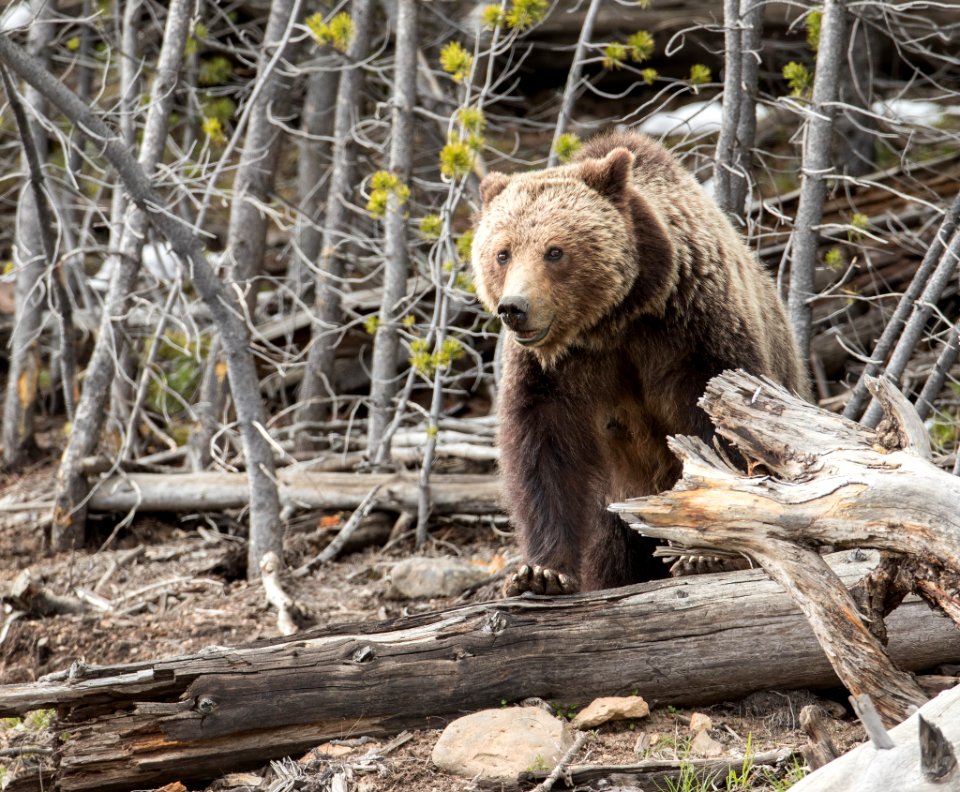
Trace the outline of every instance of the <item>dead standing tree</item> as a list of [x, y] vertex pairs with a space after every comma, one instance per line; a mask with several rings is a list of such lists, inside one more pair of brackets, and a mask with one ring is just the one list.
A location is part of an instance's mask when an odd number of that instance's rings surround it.
[[[334, 125], [333, 161], [329, 184], [315, 291], [315, 313], [313, 331], [304, 374], [299, 394], [300, 405], [295, 419], [306, 427], [322, 418], [325, 411], [324, 404], [335, 392], [334, 363], [341, 322], [341, 293], [345, 271], [344, 256], [348, 218], [348, 203], [353, 192], [355, 177], [355, 157], [351, 131], [358, 115], [364, 81], [363, 62], [368, 55], [374, 7], [373, 0], [354, 0], [351, 5], [353, 36], [345, 53], [349, 66], [340, 76]], [[296, 443], [301, 450], [310, 450], [314, 445], [308, 431], [301, 430]]]
[[[370, 393], [371, 417], [368, 434], [368, 454], [373, 461], [390, 448], [386, 432], [390, 417], [390, 403], [397, 389], [399, 342], [398, 324], [401, 318], [400, 309], [407, 290], [409, 259], [405, 211], [395, 189], [388, 195], [384, 229], [385, 243], [384, 284], [379, 316], [375, 334]], [[395, 57], [389, 164], [389, 171], [407, 186], [411, 170], [414, 138], [413, 115], [416, 102], [416, 78], [418, 45], [417, 22], [417, 3], [413, 0], [399, 0], [397, 9]], [[379, 451], [380, 444], [388, 444], [384, 452]]]
[[[251, 103], [244, 144], [234, 182], [226, 245], [229, 278], [244, 291], [247, 308], [245, 316], [252, 317], [256, 306], [256, 277], [262, 272], [268, 224], [264, 204], [268, 203], [273, 186], [283, 134], [275, 119], [283, 115], [288, 105], [291, 82], [288, 67], [296, 48], [291, 39], [292, 26], [299, 21], [301, 2], [297, 0], [276, 0], [271, 5], [259, 60], [255, 91]], [[215, 341], [207, 358], [198, 410], [200, 423], [191, 441], [197, 469], [207, 468], [211, 459], [210, 443], [220, 425], [228, 387], [220, 356], [219, 343]]]
[[[83, 539], [86, 515], [85, 504], [89, 488], [80, 463], [94, 452], [99, 442], [106, 417], [102, 394], [109, 393], [115, 374], [116, 359], [121, 358], [124, 339], [123, 327], [128, 299], [139, 271], [147, 223], [148, 208], [129, 205], [120, 237], [118, 260], [113, 270], [103, 308], [99, 331], [91, 360], [87, 367], [74, 425], [57, 476], [57, 495], [51, 540], [52, 548], [62, 550], [79, 545]], [[193, 0], [176, 0], [169, 6], [163, 45], [160, 52], [138, 162], [140, 172], [148, 177], [153, 173], [164, 149], [176, 82], [189, 29]], [[44, 84], [34, 86], [37, 91], [50, 90], [52, 77], [34, 66], [35, 79]], [[117, 141], [117, 146], [128, 152], [125, 143]], [[113, 138], [109, 131], [103, 138]]]
[[[38, 180], [42, 175], [39, 169], [46, 158], [47, 146], [46, 132], [37, 121], [30, 122], [5, 75], [5, 89], [19, 129], [24, 153], [23, 162], [28, 174], [22, 185], [17, 215], [17, 241], [14, 252], [17, 267], [14, 327], [10, 343], [10, 362], [3, 411], [3, 465], [8, 468], [15, 468], [24, 464], [34, 446], [34, 410], [40, 365], [39, 339], [46, 296], [44, 274], [54, 255], [50, 238], [53, 229], [41, 216], [46, 200]], [[51, 9], [43, 6], [29, 29], [28, 48], [35, 56], [46, 59], [46, 50], [53, 37], [53, 28], [48, 18]], [[35, 89], [28, 87], [23, 100], [35, 117], [44, 112], [44, 101]]]
[[811, 300], [814, 296], [814, 273], [817, 261], [819, 229], [827, 186], [826, 177], [832, 171], [831, 148], [836, 99], [838, 95], [841, 65], [845, 50], [844, 34], [846, 25], [845, 0], [825, 0], [812, 97], [803, 131], [802, 176], [800, 198], [790, 243], [790, 281], [788, 297], [789, 316], [802, 359], [808, 360], [810, 353], [812, 318]]
[[[205, 257], [201, 244], [190, 228], [162, 210], [165, 202], [152, 185], [146, 172], [110, 128], [59, 81], [6, 36], [0, 36], [0, 62], [35, 88], [75, 125], [81, 126], [101, 144], [103, 154], [118, 172], [145, 224], [149, 220], [169, 242], [175, 254], [186, 263], [194, 286], [209, 310], [223, 341], [231, 387], [234, 394], [250, 488], [250, 551], [279, 546], [279, 506], [272, 449], [266, 435], [263, 405], [259, 393], [259, 381], [250, 349], [249, 334], [239, 302], [224, 283], [219, 280]], [[61, 468], [56, 519], [64, 539], [76, 542], [78, 527], [72, 510], [83, 505], [83, 497], [77, 498], [77, 489], [65, 489], [64, 476], [72, 477], [74, 488], [86, 489], [81, 469], [80, 448], [71, 439]], [[177, 69], [167, 64], [168, 68], [158, 74], [155, 84], [166, 80], [165, 90], [159, 90], [150, 112], [167, 113], [161, 100], [171, 94]], [[83, 391], [89, 401], [85, 419], [91, 424], [102, 425], [103, 414], [93, 403], [106, 387], [92, 392], [89, 375]], [[186, 3], [174, 2], [167, 23], [175, 27], [185, 22], [173, 10], [182, 11], [187, 20]], [[111, 283], [111, 294], [117, 291], [115, 287], [127, 261], [122, 261]], [[178, 41], [170, 48], [182, 51], [182, 42]], [[87, 438], [93, 447], [98, 433]], [[145, 149], [153, 143], [145, 135]], [[257, 570], [260, 558], [249, 565]], [[165, 36], [165, 42], [174, 39], [173, 34]], [[135, 274], [137, 259], [130, 264]], [[165, 130], [166, 124], [157, 124], [156, 128]]]

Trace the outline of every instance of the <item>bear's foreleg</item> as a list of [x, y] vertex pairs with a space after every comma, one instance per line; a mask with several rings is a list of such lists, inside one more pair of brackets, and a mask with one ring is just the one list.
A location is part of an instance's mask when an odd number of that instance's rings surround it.
[[539, 371], [529, 372], [535, 376], [521, 377], [513, 370], [510, 385], [502, 389], [500, 412], [501, 469], [506, 505], [519, 537], [524, 563], [503, 589], [508, 596], [530, 591], [539, 594], [566, 594], [580, 590], [581, 566], [587, 537], [592, 531], [602, 509], [600, 455], [590, 429], [589, 408], [564, 393], [563, 383], [555, 381], [546, 384], [547, 375]]

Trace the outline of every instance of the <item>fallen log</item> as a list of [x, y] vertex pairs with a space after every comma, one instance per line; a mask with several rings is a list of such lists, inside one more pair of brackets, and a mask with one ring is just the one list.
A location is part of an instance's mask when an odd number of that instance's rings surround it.
[[960, 479], [932, 465], [927, 432], [909, 402], [890, 382], [873, 380], [870, 386], [887, 414], [875, 432], [803, 401], [770, 381], [737, 370], [712, 379], [701, 403], [722, 436], [742, 455], [753, 475], [745, 476], [699, 438], [671, 438], [671, 447], [683, 463], [683, 478], [672, 491], [611, 506], [643, 534], [666, 540], [697, 553], [741, 553], [754, 559], [791, 594], [806, 615], [844, 685], [856, 696], [870, 695], [887, 726], [900, 722], [927, 698], [914, 679], [893, 664], [882, 648], [884, 608], [870, 610], [870, 628], [850, 593], [816, 551], [817, 546], [876, 548], [908, 559], [892, 573], [885, 569], [883, 592], [868, 591], [868, 598], [881, 603], [897, 595], [889, 586], [916, 592], [960, 624], [960, 602], [955, 594], [960, 586]]
[[[93, 512], [154, 511], [174, 512], [219, 511], [246, 507], [249, 499], [249, 487], [245, 473], [196, 472], [167, 474], [133, 473], [112, 476], [98, 482], [87, 507]], [[400, 511], [417, 509], [419, 494], [418, 475], [403, 473], [317, 473], [295, 468], [283, 468], [277, 474], [281, 506], [296, 509], [356, 509], [373, 488], [378, 488], [377, 508]], [[431, 509], [434, 514], [490, 514], [499, 512], [499, 484], [495, 475], [434, 475], [431, 479]]]
[[[558, 598], [525, 597], [468, 606], [387, 622], [323, 629], [234, 649], [213, 647], [198, 654], [127, 665], [75, 668], [42, 682], [0, 687], [0, 717], [43, 707], [58, 708], [57, 790], [117, 790], [212, 778], [225, 771], [253, 767], [335, 737], [392, 734], [407, 728], [438, 727], [463, 713], [533, 696], [578, 705], [599, 696], [636, 692], [653, 705], [703, 704], [743, 696], [760, 689], [834, 686], [838, 680], [802, 613], [780, 586], [758, 569], [656, 582], [615, 590]], [[960, 634], [950, 621], [913, 598], [890, 616], [890, 655], [904, 668], [921, 669], [960, 658]], [[857, 552], [830, 556], [831, 569], [849, 586], [877, 568], [881, 554]]]

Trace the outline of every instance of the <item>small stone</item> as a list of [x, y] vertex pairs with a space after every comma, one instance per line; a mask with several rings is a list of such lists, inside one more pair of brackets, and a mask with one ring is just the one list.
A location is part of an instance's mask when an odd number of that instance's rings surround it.
[[390, 574], [391, 584], [396, 594], [405, 598], [424, 598], [453, 596], [461, 593], [470, 586], [486, 579], [491, 575], [488, 567], [452, 558], [411, 557], [401, 561], [394, 566]]
[[443, 770], [465, 778], [515, 782], [520, 773], [528, 770], [547, 771], [552, 769], [572, 743], [572, 737], [566, 724], [537, 707], [510, 707], [512, 708], [484, 710], [458, 719], [449, 724], [440, 737], [432, 752], [433, 762]]
[[572, 720], [571, 725], [577, 729], [589, 729], [609, 721], [641, 718], [649, 715], [649, 706], [641, 696], [630, 696], [628, 697], [604, 697], [596, 699], [589, 704]]
[[703, 713], [695, 712], [691, 715], [690, 720], [689, 731], [693, 734], [697, 734], [701, 732], [710, 730], [713, 726], [711, 718]]
[[722, 755], [724, 749], [720, 743], [712, 738], [706, 730], [696, 732], [696, 734], [691, 741], [690, 748], [690, 753], [692, 756], [705, 758], [714, 758]]

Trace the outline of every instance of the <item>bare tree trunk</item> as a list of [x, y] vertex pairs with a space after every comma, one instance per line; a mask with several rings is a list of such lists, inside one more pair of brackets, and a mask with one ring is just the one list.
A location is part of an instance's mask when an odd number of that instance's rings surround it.
[[[22, 161], [27, 174], [22, 186], [17, 215], [15, 255], [17, 269], [14, 325], [10, 341], [9, 371], [3, 410], [3, 464], [10, 469], [22, 466], [35, 447], [34, 430], [34, 409], [40, 362], [39, 340], [46, 297], [44, 277], [47, 266], [53, 262], [54, 253], [49, 236], [51, 225], [41, 215], [45, 200], [39, 180], [42, 176], [40, 169], [48, 154], [46, 133], [40, 125], [29, 121], [15, 93], [15, 89], [4, 73], [4, 86], [15, 116], [24, 151]], [[50, 20], [52, 8], [45, 6], [38, 13], [28, 33], [28, 49], [47, 63], [47, 48], [53, 38], [54, 30]], [[23, 98], [36, 115], [44, 115], [45, 101], [35, 89], [28, 87]]]
[[[933, 274], [936, 280], [949, 276], [952, 265], [943, 255], [960, 221], [960, 192], [944, 215], [942, 222], [921, 263], [874, 347], [869, 363], [865, 367], [843, 411], [844, 417], [856, 420], [870, 396], [866, 384], [869, 377], [877, 375], [894, 345], [900, 337], [911, 311], [915, 309], [917, 301]], [[933, 300], [939, 299], [939, 290]]]
[[[371, 460], [389, 456], [389, 439], [384, 435], [390, 419], [390, 405], [397, 388], [400, 306], [406, 293], [409, 264], [405, 211], [394, 192], [389, 196], [385, 220], [385, 251], [386, 255], [383, 293], [374, 344], [370, 394], [372, 407], [368, 436], [368, 452]], [[395, 67], [392, 106], [392, 123], [389, 168], [405, 185], [410, 177], [414, 133], [413, 113], [416, 102], [417, 36], [417, 3], [413, 0], [399, 0], [396, 27]]]
[[[103, 395], [109, 391], [115, 373], [115, 361], [121, 354], [123, 339], [121, 334], [128, 296], [132, 291], [139, 268], [147, 222], [146, 209], [129, 206], [120, 243], [119, 258], [112, 274], [104, 305], [99, 333], [87, 371], [73, 429], [57, 473], [57, 502], [55, 507], [51, 543], [55, 549], [67, 549], [82, 543], [85, 527], [87, 483], [79, 462], [95, 450], [103, 428], [106, 413], [103, 407]], [[140, 169], [145, 174], [152, 173], [163, 151], [178, 71], [190, 24], [193, 0], [173, 0], [168, 11], [165, 33], [157, 67], [139, 159]]]
[[308, 290], [312, 293], [313, 278], [303, 263], [313, 264], [319, 256], [322, 237], [321, 221], [327, 195], [326, 182], [329, 170], [332, 145], [327, 138], [332, 137], [340, 72], [335, 68], [319, 68], [309, 74], [302, 112], [301, 129], [304, 137], [298, 141], [299, 157], [297, 175], [297, 192], [300, 204], [300, 213], [297, 220], [295, 243], [296, 255], [288, 265], [287, 284], [293, 294], [301, 298]]
[[756, 100], [759, 64], [758, 51], [762, 43], [763, 15], [763, 4], [757, 0], [724, 0], [725, 28], [725, 65], [723, 102], [722, 107], [723, 116], [716, 154], [715, 197], [720, 207], [737, 224], [744, 225], [746, 201], [750, 188], [751, 153], [754, 144], [756, 127]]
[[[283, 132], [271, 119], [283, 114], [288, 105], [291, 83], [283, 67], [274, 67], [274, 54], [278, 47], [282, 48], [281, 60], [292, 60], [294, 46], [290, 41], [291, 26], [299, 19], [301, 3], [297, 0], [273, 0], [264, 36], [256, 81], [261, 84], [253, 102], [240, 161], [234, 183], [226, 247], [229, 277], [246, 292], [247, 312], [251, 316], [256, 303], [255, 279], [262, 269], [267, 229], [267, 217], [260, 207], [270, 200]], [[218, 373], [220, 345], [214, 341], [206, 363], [200, 402], [197, 406], [199, 425], [190, 442], [197, 468], [207, 468], [211, 459], [210, 443], [219, 426], [219, 422], [227, 397], [227, 383], [225, 377]], [[250, 573], [259, 577], [259, 566], [255, 564]]]
[[[341, 74], [335, 115], [333, 157], [319, 263], [319, 274], [315, 289], [315, 322], [304, 375], [299, 394], [300, 405], [296, 417], [297, 422], [309, 424], [322, 419], [324, 413], [323, 400], [334, 392], [333, 367], [336, 351], [337, 329], [341, 321], [341, 292], [344, 267], [342, 252], [346, 242], [348, 220], [347, 205], [354, 188], [356, 170], [351, 130], [359, 108], [364, 77], [360, 64], [368, 52], [374, 0], [352, 0], [351, 15], [354, 25], [354, 36], [348, 48], [347, 57], [350, 66]], [[306, 431], [298, 437], [298, 449], [310, 451], [314, 444]]]
[[807, 362], [810, 352], [812, 315], [811, 302], [814, 296], [814, 273], [817, 261], [819, 230], [826, 191], [826, 178], [831, 172], [831, 146], [835, 108], [844, 53], [844, 37], [846, 18], [845, 0], [825, 0], [811, 106], [808, 110], [809, 116], [805, 123], [802, 160], [802, 183], [797, 214], [790, 242], [791, 254], [788, 306], [791, 323], [802, 359]]
[[[937, 266], [918, 300], [912, 305], [912, 312], [893, 350], [883, 376], [894, 384], [898, 384], [933, 312], [939, 298], [946, 286], [955, 276], [960, 258], [960, 231], [955, 231], [948, 247], [943, 251]], [[874, 399], [862, 419], [863, 424], [874, 427], [883, 414], [879, 404]]]
[[556, 124], [554, 135], [549, 154], [547, 166], [554, 167], [559, 163], [558, 146], [561, 136], [566, 130], [581, 81], [582, 71], [582, 64], [593, 30], [595, 21], [601, 5], [601, 0], [591, 0], [584, 19], [567, 79]]
[[[37, 89], [74, 124], [83, 126], [100, 140], [103, 153], [121, 176], [132, 200], [144, 215], [150, 210], [150, 220], [169, 242], [175, 254], [188, 263], [194, 285], [209, 310], [221, 334], [244, 447], [250, 490], [250, 552], [258, 551], [257, 563], [266, 552], [282, 550], [274, 459], [267, 436], [256, 368], [249, 346], [250, 338], [238, 300], [218, 278], [207, 261], [201, 244], [190, 228], [157, 208], [166, 204], [155, 190], [144, 170], [102, 120], [81, 103], [66, 87], [7, 38], [0, 35], [0, 60]], [[185, 1], [174, 0], [168, 13], [168, 30], [161, 53], [161, 62], [166, 68], [158, 68], [150, 114], [167, 115], [189, 19]], [[161, 151], [164, 138], [155, 141], [145, 134], [142, 155]], [[177, 54], [172, 64], [167, 60], [172, 50]], [[155, 128], [148, 113], [147, 130]], [[166, 129], [166, 123], [156, 123], [155, 129]], [[78, 470], [78, 459], [74, 459], [71, 471]]]

